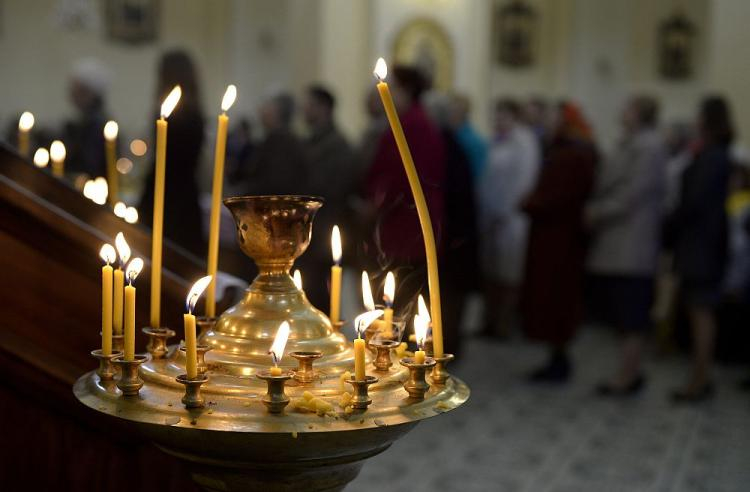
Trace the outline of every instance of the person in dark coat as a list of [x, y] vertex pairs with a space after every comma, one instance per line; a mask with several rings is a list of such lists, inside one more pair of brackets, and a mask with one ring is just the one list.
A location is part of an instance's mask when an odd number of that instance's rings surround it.
[[[164, 237], [176, 245], [186, 249], [202, 258], [205, 254], [205, 242], [202, 232], [202, 215], [199, 203], [199, 191], [196, 180], [204, 137], [204, 118], [200, 104], [200, 93], [195, 66], [189, 55], [183, 51], [177, 50], [163, 54], [159, 67], [159, 77], [156, 103], [158, 108], [175, 85], [180, 85], [182, 92], [181, 98], [168, 120], [165, 179], [164, 220]], [[138, 210], [144, 224], [151, 225], [153, 221], [154, 181], [154, 165], [145, 181], [144, 190]]]
[[598, 158], [590, 129], [579, 110], [571, 103], [562, 103], [558, 109], [556, 130], [545, 155], [545, 161], [536, 187], [524, 201], [522, 207], [531, 221], [521, 308], [524, 332], [530, 337], [546, 343], [550, 349], [549, 362], [529, 375], [532, 381], [564, 382], [570, 377], [571, 367], [566, 348], [577, 330], [583, 312], [583, 279], [585, 248], [585, 237], [583, 221], [583, 210], [593, 186], [595, 166]]
[[734, 134], [729, 107], [722, 97], [709, 97], [701, 104], [698, 125], [701, 140], [696, 147], [693, 159], [682, 174], [679, 203], [667, 222], [667, 235], [674, 251], [674, 266], [680, 280], [682, 296], [686, 306], [693, 338], [694, 359], [690, 379], [685, 387], [673, 393], [673, 399], [679, 401], [697, 401], [713, 396], [711, 377], [716, 331], [715, 308], [719, 300], [728, 256], [728, 222], [725, 208], [730, 170], [730, 147]]

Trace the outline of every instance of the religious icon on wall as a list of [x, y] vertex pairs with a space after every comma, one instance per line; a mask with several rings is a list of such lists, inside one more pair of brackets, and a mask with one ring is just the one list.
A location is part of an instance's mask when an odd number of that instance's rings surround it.
[[433, 87], [442, 90], [452, 89], [454, 72], [454, 58], [453, 47], [449, 36], [445, 29], [435, 21], [428, 19], [417, 19], [409, 22], [399, 31], [395, 39], [393, 51], [393, 58], [396, 63], [413, 65], [417, 67], [427, 79], [431, 81]]
[[535, 56], [535, 38], [537, 19], [537, 14], [533, 8], [522, 0], [512, 0], [508, 3], [497, 5], [494, 20], [495, 25], [493, 30], [494, 36], [493, 42], [496, 61], [500, 64], [517, 68], [527, 67], [533, 64]]
[[696, 32], [696, 28], [683, 14], [679, 12], [660, 23], [658, 37], [659, 71], [662, 76], [668, 79], [679, 80], [689, 78], [693, 72], [694, 43]]
[[157, 31], [159, 8], [159, 0], [106, 0], [105, 13], [107, 33], [111, 39], [133, 44], [154, 41], [157, 36]]

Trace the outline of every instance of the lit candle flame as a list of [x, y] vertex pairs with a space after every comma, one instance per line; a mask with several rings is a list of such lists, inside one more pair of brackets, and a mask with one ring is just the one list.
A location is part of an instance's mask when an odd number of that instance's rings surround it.
[[294, 271], [293, 277], [293, 281], [295, 285], [298, 290], [302, 290], [303, 285], [302, 284], [302, 279], [300, 269], [299, 271], [298, 269]]
[[342, 256], [342, 248], [340, 232], [338, 225], [334, 225], [332, 231], [331, 237], [331, 241], [332, 255], [333, 261], [336, 265], [340, 264]]
[[237, 93], [236, 86], [231, 83], [227, 88], [223, 97], [221, 105], [222, 111], [226, 112], [230, 109], [234, 102], [235, 102]]
[[371, 288], [369, 277], [366, 271], [363, 271], [361, 279], [363, 302], [364, 306], [368, 311], [372, 311], [375, 309], [375, 305], [372, 293]]
[[423, 296], [420, 294], [418, 297], [418, 314], [422, 317], [429, 323], [431, 320], [430, 313], [424, 300]]
[[212, 275], [208, 275], [201, 278], [194, 283], [188, 294], [186, 298], [186, 309], [189, 314], [191, 314], [199, 298], [210, 283], [212, 279]]
[[114, 205], [113, 210], [114, 214], [118, 217], [123, 218], [125, 217], [125, 215], [127, 207], [124, 202], [119, 201]]
[[83, 194], [86, 198], [91, 199], [93, 198], [94, 194], [94, 189], [96, 185], [95, 184], [93, 180], [87, 180], [84, 185], [83, 190]]
[[418, 314], [414, 316], [414, 330], [416, 342], [421, 351], [424, 348], [424, 344], [427, 334], [429, 324], [429, 320], [422, 315]]
[[361, 338], [362, 334], [376, 319], [380, 318], [383, 314], [383, 310], [377, 309], [360, 314], [356, 317], [354, 321], [354, 326], [357, 333], [358, 338]]
[[124, 217], [123, 217], [125, 221], [131, 224], [133, 224], [137, 222], [139, 217], [138, 212], [136, 208], [132, 206], [130, 206], [126, 208], [125, 212]]
[[131, 254], [131, 249], [126, 241], [122, 232], [118, 232], [115, 238], [115, 244], [119, 257], [121, 266], [122, 265], [126, 264], [130, 258]]
[[387, 65], [384, 59], [381, 56], [377, 61], [373, 73], [380, 81], [384, 81], [387, 76]]
[[395, 297], [395, 277], [393, 273], [389, 271], [386, 276], [384, 288], [384, 302], [389, 308], [392, 307]]
[[143, 269], [144, 263], [141, 258], [136, 257], [128, 264], [125, 272], [125, 276], [127, 280], [129, 285], [132, 285], [136, 278]]
[[22, 131], [29, 131], [34, 126], [35, 120], [33, 114], [27, 111], [23, 112], [19, 119], [18, 129]]
[[179, 101], [181, 97], [181, 89], [179, 85], [176, 85], [172, 90], [165, 99], [161, 107], [161, 118], [164, 119], [169, 117]]
[[108, 183], [104, 177], [97, 177], [93, 182], [91, 193], [91, 200], [100, 205], [104, 205], [106, 202], [108, 194]]
[[48, 150], [44, 148], [40, 148], [36, 150], [36, 151], [33, 157], [33, 161], [36, 166], [40, 168], [43, 168], [47, 166], [50, 158]]
[[112, 141], [116, 139], [119, 131], [119, 127], [116, 121], [109, 120], [105, 125], [103, 131], [104, 138], [109, 141]]
[[102, 260], [108, 265], [114, 262], [116, 258], [116, 253], [114, 248], [110, 243], [106, 243], [101, 247], [99, 255]]
[[282, 358], [284, 350], [290, 333], [290, 326], [287, 321], [283, 321], [280, 325], [271, 347], [268, 352], [272, 357], [274, 365], [277, 367]]
[[66, 155], [66, 150], [65, 146], [62, 141], [58, 140], [54, 140], [51, 144], [49, 153], [52, 160], [56, 162], [59, 162], [65, 159]]

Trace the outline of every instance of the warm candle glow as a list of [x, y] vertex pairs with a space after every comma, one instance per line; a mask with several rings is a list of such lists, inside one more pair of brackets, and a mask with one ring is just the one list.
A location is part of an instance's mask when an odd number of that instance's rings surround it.
[[274, 340], [268, 353], [272, 356], [274, 365], [278, 365], [282, 358], [283, 354], [290, 332], [290, 326], [287, 321], [283, 321], [280, 325]]
[[366, 271], [363, 270], [361, 280], [363, 301], [364, 307], [369, 311], [375, 310], [375, 305], [372, 293], [371, 288], [369, 277]]
[[425, 301], [421, 293], [418, 297], [418, 314], [423, 318], [429, 323], [431, 321], [430, 312], [426, 305]]
[[303, 287], [301, 273], [298, 269], [294, 271], [293, 276], [293, 281], [298, 290], [302, 290]]
[[384, 288], [384, 301], [387, 306], [390, 307], [392, 306], [395, 298], [395, 277], [392, 272], [388, 272], [386, 276]]
[[93, 180], [87, 180], [84, 185], [82, 192], [85, 197], [92, 200], [95, 192], [94, 190], [96, 186]]
[[106, 203], [108, 195], [108, 184], [105, 178], [101, 177], [97, 177], [93, 182], [91, 194], [91, 200], [100, 205], [102, 205]]
[[108, 265], [112, 264], [116, 258], [116, 253], [114, 248], [110, 243], [106, 243], [101, 247], [99, 255], [102, 260]]
[[169, 117], [179, 101], [181, 97], [181, 89], [179, 85], [176, 85], [172, 90], [165, 99], [161, 106], [161, 110], [160, 114], [162, 119]]
[[22, 131], [29, 131], [34, 126], [35, 120], [33, 114], [27, 111], [20, 116], [18, 125], [18, 129]]
[[105, 139], [109, 141], [114, 141], [117, 137], [119, 129], [118, 124], [114, 121], [110, 120], [105, 124], [103, 132]]
[[125, 212], [124, 217], [123, 217], [125, 221], [131, 224], [137, 223], [139, 217], [137, 209], [134, 207], [130, 206], [126, 208]]
[[332, 230], [331, 241], [332, 255], [333, 261], [336, 265], [340, 264], [342, 256], [342, 248], [340, 232], [338, 225], [334, 225]]
[[40, 148], [36, 150], [36, 151], [33, 157], [33, 161], [36, 166], [40, 168], [46, 167], [49, 163], [50, 157], [48, 150], [44, 148]]
[[373, 73], [381, 82], [387, 77], [387, 65], [384, 59], [381, 57], [377, 60]]
[[118, 217], [123, 218], [125, 217], [126, 209], [127, 211], [127, 206], [122, 202], [118, 202], [114, 204], [113, 210], [114, 214]]
[[362, 334], [376, 319], [380, 318], [383, 314], [383, 310], [377, 309], [358, 315], [355, 319], [354, 325], [358, 338], [361, 338]]
[[235, 101], [237, 93], [235, 84], [230, 84], [227, 88], [223, 97], [221, 105], [221, 108], [224, 112], [228, 111]]
[[132, 284], [142, 270], [144, 263], [141, 258], [134, 258], [127, 266], [125, 273], [125, 276], [127, 280], [129, 285], [133, 285]]
[[208, 275], [201, 278], [194, 283], [188, 294], [186, 298], [186, 311], [191, 314], [194, 309], [198, 299], [212, 280], [212, 276]]
[[414, 330], [416, 342], [421, 351], [423, 348], [427, 333], [429, 323], [429, 319], [418, 314], [414, 316]]
[[120, 261], [121, 266], [126, 264], [130, 258], [131, 254], [131, 249], [126, 241], [122, 232], [118, 232], [115, 238], [115, 243]]
[[51, 143], [50, 148], [50, 158], [54, 161], [61, 161], [65, 159], [66, 155], [66, 150], [65, 146], [62, 141], [56, 140]]

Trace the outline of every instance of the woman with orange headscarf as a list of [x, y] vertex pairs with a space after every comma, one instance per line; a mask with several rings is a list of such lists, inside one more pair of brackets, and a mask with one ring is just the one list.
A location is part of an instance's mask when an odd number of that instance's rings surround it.
[[531, 223], [526, 262], [525, 280], [522, 295], [522, 310], [524, 330], [529, 337], [546, 343], [550, 348], [550, 357], [546, 364], [532, 373], [530, 379], [536, 382], [566, 382], [570, 376], [572, 367], [567, 354], [567, 347], [581, 320], [583, 308], [583, 281], [585, 246], [583, 215], [584, 206], [593, 186], [594, 171], [598, 158], [591, 130], [579, 109], [572, 104], [565, 102], [559, 105], [551, 140], [545, 152], [543, 167], [536, 186], [523, 203], [522, 208], [528, 214]]

